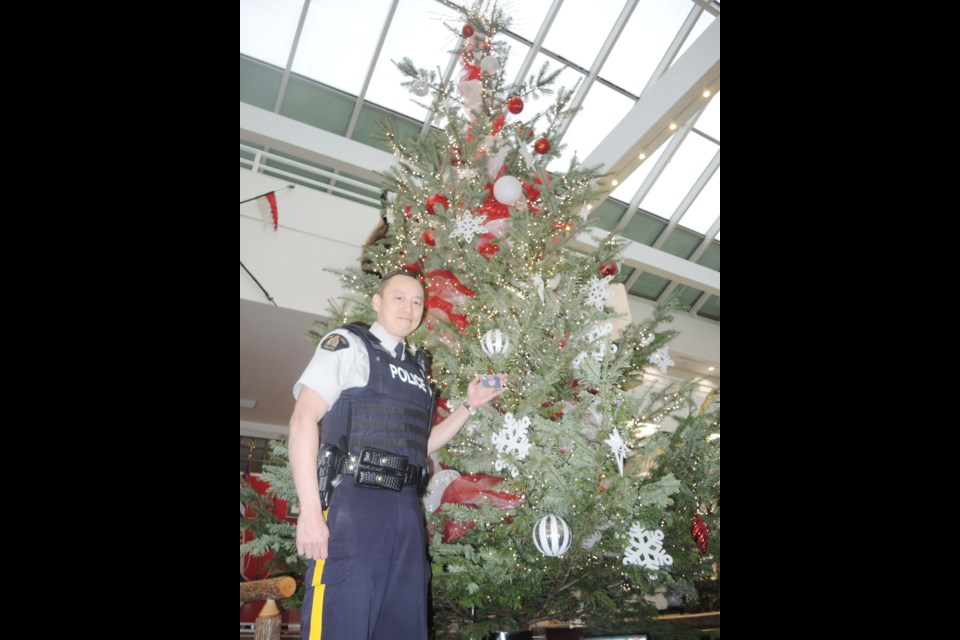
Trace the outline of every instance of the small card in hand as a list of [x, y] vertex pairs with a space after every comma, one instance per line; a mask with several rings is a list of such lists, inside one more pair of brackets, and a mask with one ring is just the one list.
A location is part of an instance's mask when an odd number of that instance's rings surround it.
[[480, 379], [481, 384], [483, 387], [496, 388], [502, 388], [502, 383], [500, 377], [497, 375], [482, 375]]

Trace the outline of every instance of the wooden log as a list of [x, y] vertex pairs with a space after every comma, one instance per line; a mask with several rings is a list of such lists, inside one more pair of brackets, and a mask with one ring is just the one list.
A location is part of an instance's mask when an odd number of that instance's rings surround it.
[[240, 583], [240, 602], [283, 598], [290, 597], [296, 589], [296, 581], [291, 577], [285, 576], [280, 578], [243, 582]]
[[254, 626], [254, 640], [280, 640], [281, 634], [281, 617], [280, 612], [273, 599], [267, 599], [264, 606], [259, 613]]

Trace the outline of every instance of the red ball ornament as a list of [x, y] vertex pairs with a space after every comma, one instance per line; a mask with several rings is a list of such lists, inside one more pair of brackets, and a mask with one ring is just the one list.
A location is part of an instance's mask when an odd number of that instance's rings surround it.
[[617, 267], [615, 263], [601, 264], [599, 268], [600, 273], [604, 276], [614, 276], [617, 271]]
[[432, 246], [436, 246], [436, 242], [434, 237], [432, 233], [432, 228], [427, 228], [422, 234], [422, 238], [425, 244]]
[[537, 153], [541, 154], [545, 154], [549, 152], [551, 148], [551, 144], [549, 140], [545, 138], [539, 138], [534, 144], [534, 148]]
[[524, 105], [523, 100], [518, 97], [513, 97], [508, 100], [507, 105], [508, 110], [513, 114], [519, 114], [523, 111]]
[[402, 265], [403, 270], [409, 273], [419, 274], [422, 270], [422, 264], [421, 259], [417, 261], [409, 264]]
[[434, 194], [428, 197], [426, 201], [426, 210], [430, 215], [435, 215], [435, 205], [439, 204], [443, 206], [445, 210], [449, 210], [449, 200], [444, 195], [437, 193], [439, 194]]
[[695, 515], [691, 521], [691, 535], [698, 548], [705, 553], [710, 535], [710, 534], [706, 524], [699, 515]]
[[469, 38], [473, 36], [475, 32], [474, 27], [469, 24], [465, 24], [462, 28], [462, 36], [465, 38]]

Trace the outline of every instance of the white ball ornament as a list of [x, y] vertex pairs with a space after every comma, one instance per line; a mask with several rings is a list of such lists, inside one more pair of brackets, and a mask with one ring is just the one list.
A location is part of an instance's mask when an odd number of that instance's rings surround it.
[[499, 354], [504, 355], [508, 352], [510, 344], [509, 337], [505, 335], [498, 329], [494, 329], [486, 332], [481, 339], [481, 347], [486, 355], [491, 356]]
[[480, 67], [483, 72], [489, 74], [494, 74], [500, 69], [500, 59], [493, 55], [487, 55], [480, 61]]
[[522, 194], [522, 187], [520, 181], [515, 177], [508, 175], [504, 175], [498, 179], [494, 185], [494, 196], [497, 201], [508, 206], [512, 205], [518, 201]]
[[533, 530], [533, 539], [536, 547], [544, 556], [556, 557], [564, 554], [570, 548], [572, 537], [568, 525], [562, 518], [551, 514], [541, 517], [535, 524]]

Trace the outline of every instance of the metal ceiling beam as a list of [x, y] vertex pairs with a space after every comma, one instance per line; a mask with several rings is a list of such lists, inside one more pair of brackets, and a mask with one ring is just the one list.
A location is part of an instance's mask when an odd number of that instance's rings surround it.
[[[687, 259], [692, 262], [697, 262], [711, 245], [713, 240], [720, 230], [720, 218], [719, 215], [708, 230], [698, 246], [694, 251]], [[679, 283], [673, 280], [664, 290], [658, 298], [658, 301], [663, 301], [676, 289]], [[696, 305], [691, 309], [691, 313], [696, 314], [703, 305], [705, 301], [709, 298], [709, 294], [702, 294], [698, 300]], [[631, 276], [630, 278], [639, 277], [640, 271], [638, 268]], [[628, 281], [627, 290], [629, 290], [633, 283]]]
[[304, 0], [303, 6], [299, 20], [291, 46], [287, 62], [282, 75], [281, 83], [275, 103], [274, 108], [274, 113], [279, 113], [291, 72], [292, 64], [296, 54], [307, 14], [309, 10], [310, 0]]
[[363, 84], [357, 97], [355, 105], [344, 136], [351, 139], [364, 103], [366, 94], [380, 56], [383, 46], [391, 25], [399, 0], [393, 0], [387, 14], [371, 59]]
[[558, 141], [562, 139], [580, 108], [598, 76], [600, 71], [628, 22], [639, 0], [627, 0], [618, 18], [603, 44], [583, 82], [579, 86], [576, 94], [568, 107], [573, 113], [565, 118], [557, 129], [555, 137]]
[[541, 50], [544, 41], [562, 5], [563, 0], [553, 0], [553, 1], [546, 14], [534, 41], [530, 44], [528, 52], [517, 74], [514, 84], [516, 86], [521, 86], [530, 70], [536, 57]]
[[240, 139], [266, 146], [304, 160], [315, 162], [342, 171], [347, 174], [380, 184], [383, 180], [382, 172], [386, 171], [394, 162], [392, 155], [375, 148], [245, 103], [240, 101]]
[[[438, 112], [438, 101], [442, 99], [439, 94], [434, 97], [433, 108], [429, 109], [424, 119], [420, 133], [420, 137], [424, 138], [429, 130], [430, 130]], [[451, 79], [454, 71], [460, 58], [459, 51], [455, 49], [452, 54], [447, 66], [442, 77], [439, 82], [440, 86], [447, 86]]]
[[639, 154], [644, 153], [648, 157], [674, 133], [669, 128], [670, 123], [683, 124], [704, 107], [703, 92], [709, 90], [712, 96], [720, 90], [720, 18], [718, 17], [673, 65], [652, 85], [644, 93], [634, 106], [584, 161], [585, 166], [600, 165], [610, 174], [609, 179], [622, 180], [640, 165]]
[[613, 229], [613, 233], [620, 233], [626, 229], [638, 209], [640, 204], [652, 188], [668, 165], [691, 130], [694, 122], [699, 115], [695, 115], [691, 121], [685, 124], [676, 131], [654, 166], [648, 174], [632, 199], [629, 206], [618, 220]]
[[671, 217], [667, 225], [658, 236], [651, 246], [660, 249], [672, 233], [684, 215], [720, 166], [720, 150], [718, 149], [716, 153], [680, 203]]
[[[652, 247], [635, 242], [629, 242], [623, 250], [623, 262], [633, 267], [695, 288], [713, 294], [720, 295], [720, 273], [715, 270], [702, 266]], [[573, 248], [577, 248], [587, 251], [592, 251], [598, 248], [598, 244], [591, 235], [599, 229], [592, 229], [581, 233], [571, 244]]]

